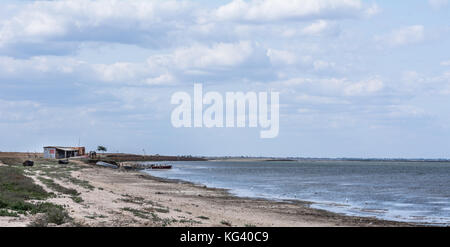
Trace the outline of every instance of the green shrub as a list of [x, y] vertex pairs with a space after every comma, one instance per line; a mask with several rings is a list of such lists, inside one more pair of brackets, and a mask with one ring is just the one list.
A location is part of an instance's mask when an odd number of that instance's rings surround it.
[[7, 210], [3, 209], [1, 209], [0, 212], [0, 216], [13, 217], [19, 217], [19, 215], [15, 212], [11, 212]]
[[55, 180], [45, 178], [43, 177], [38, 177], [39, 180], [46, 185], [51, 189], [58, 192], [69, 195], [75, 196], [79, 195], [79, 192], [77, 190], [73, 189], [67, 188], [58, 184], [53, 181]]
[[82, 203], [83, 201], [83, 199], [81, 197], [77, 196], [72, 196], [71, 198], [74, 202], [78, 203]]
[[223, 219], [220, 223], [227, 226], [231, 226], [232, 224], [229, 222], [224, 220]]
[[58, 208], [52, 208], [47, 212], [46, 216], [48, 220], [49, 223], [53, 223], [57, 225], [60, 225], [70, 221], [71, 219], [66, 211]]
[[[0, 167], [0, 199], [3, 204], [9, 204], [10, 202], [17, 201], [30, 200], [34, 199], [37, 200], [42, 200], [48, 198], [49, 194], [40, 186], [34, 183], [33, 179], [30, 178], [23, 175], [23, 171], [17, 168], [11, 167]], [[2, 206], [5, 207], [5, 205]]]
[[28, 211], [33, 210], [35, 206], [31, 203], [25, 201], [30, 200], [42, 200], [48, 198], [51, 194], [47, 193], [41, 186], [34, 184], [34, 181], [30, 178], [23, 175], [23, 171], [17, 168], [11, 167], [0, 167], [0, 209], [7, 209], [17, 211], [16, 213], [26, 214]]
[[41, 203], [36, 205], [34, 209], [32, 210], [31, 214], [43, 213], [43, 215], [42, 216], [37, 218], [37, 219], [28, 225], [31, 227], [44, 227], [48, 226], [48, 224], [52, 223], [58, 225], [73, 221], [72, 220], [72, 219], [68, 214], [67, 212], [62, 206], [46, 202], [47, 203]]

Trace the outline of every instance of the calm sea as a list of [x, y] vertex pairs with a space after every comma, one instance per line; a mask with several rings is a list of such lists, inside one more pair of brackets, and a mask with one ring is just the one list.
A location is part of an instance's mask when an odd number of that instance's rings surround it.
[[165, 178], [178, 179], [213, 187], [230, 189], [230, 192], [238, 196], [266, 198], [273, 200], [293, 199], [313, 202], [312, 207], [348, 215], [365, 216], [373, 216], [383, 219], [434, 224], [450, 225], [450, 163], [440, 162], [387, 162], [365, 161], [265, 161], [251, 162], [209, 161], [207, 162], [171, 162], [173, 169], [165, 171], [145, 170], [151, 175]]

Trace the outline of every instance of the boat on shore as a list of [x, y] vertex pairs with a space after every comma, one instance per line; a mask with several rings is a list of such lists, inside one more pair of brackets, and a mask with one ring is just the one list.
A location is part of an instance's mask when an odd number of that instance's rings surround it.
[[153, 164], [130, 162], [120, 162], [118, 165], [119, 167], [124, 169], [127, 170], [144, 170], [148, 169], [163, 170], [171, 169], [172, 167], [172, 165], [164, 164]]
[[151, 164], [150, 169], [160, 169], [162, 170], [167, 169], [171, 169], [172, 167], [172, 165], [152, 165]]

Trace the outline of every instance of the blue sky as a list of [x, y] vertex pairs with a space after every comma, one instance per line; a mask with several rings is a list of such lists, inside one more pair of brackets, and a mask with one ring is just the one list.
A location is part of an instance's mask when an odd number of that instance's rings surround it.
[[[305, 0], [164, 1], [81, 1], [3, 1], [0, 16], [0, 151], [41, 151], [43, 145], [77, 145], [79, 141], [90, 149], [103, 144], [112, 151], [155, 154], [164, 154], [335, 157], [403, 157], [450, 158], [450, 0], [408, 1]], [[194, 83], [203, 83], [204, 91], [276, 91], [280, 92], [280, 134], [275, 139], [259, 139], [259, 129], [250, 128], [174, 129], [170, 121], [171, 112], [175, 106], [170, 104], [170, 96], [177, 91], [192, 92]]]

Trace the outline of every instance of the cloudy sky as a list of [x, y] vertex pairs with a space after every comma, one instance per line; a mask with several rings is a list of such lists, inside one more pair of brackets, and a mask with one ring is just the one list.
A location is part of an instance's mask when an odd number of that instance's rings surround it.
[[[405, 157], [450, 158], [450, 0], [367, 1], [353, 0], [326, 0], [138, 1], [101, 0], [95, 1], [8, 1], [1, 2], [0, 15], [0, 151], [41, 151], [43, 145], [84, 145], [91, 149], [103, 144], [112, 151], [155, 154], [232, 155], [327, 157]], [[275, 139], [259, 139], [259, 128], [179, 128], [173, 128], [170, 121], [171, 112], [175, 106], [170, 104], [171, 95], [178, 91], [192, 92], [195, 82], [203, 84], [203, 91], [235, 91], [280, 91], [280, 134]]]

